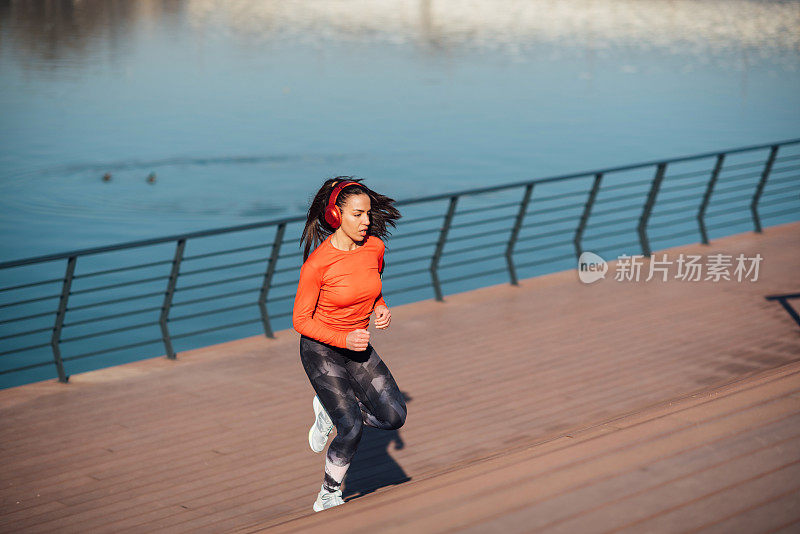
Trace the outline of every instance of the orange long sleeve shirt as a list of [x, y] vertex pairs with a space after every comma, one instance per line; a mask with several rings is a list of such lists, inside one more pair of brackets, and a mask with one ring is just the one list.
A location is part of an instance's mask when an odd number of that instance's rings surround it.
[[346, 335], [354, 329], [367, 328], [370, 316], [377, 305], [386, 305], [382, 295], [381, 277], [385, 244], [378, 236], [367, 236], [365, 243], [351, 251], [342, 251], [333, 246], [329, 235], [308, 257], [302, 266], [293, 309], [293, 327], [300, 334], [337, 347], [346, 348]]

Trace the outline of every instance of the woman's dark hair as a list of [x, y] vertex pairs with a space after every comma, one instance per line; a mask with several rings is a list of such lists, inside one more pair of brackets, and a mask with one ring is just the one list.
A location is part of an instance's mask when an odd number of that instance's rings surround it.
[[344, 187], [339, 193], [336, 200], [336, 205], [342, 210], [348, 198], [353, 195], [366, 194], [370, 197], [371, 207], [370, 225], [367, 231], [368, 235], [384, 238], [389, 234], [387, 226], [396, 227], [395, 220], [401, 218], [401, 214], [392, 204], [395, 200], [371, 190], [361, 183], [362, 179], [346, 176], [338, 176], [326, 180], [314, 197], [308, 211], [307, 221], [300, 239], [300, 247], [305, 242], [303, 262], [307, 259], [312, 249], [317, 247], [331, 234], [335, 231], [325, 220], [324, 213], [332, 191], [337, 183], [343, 180], [358, 182]]

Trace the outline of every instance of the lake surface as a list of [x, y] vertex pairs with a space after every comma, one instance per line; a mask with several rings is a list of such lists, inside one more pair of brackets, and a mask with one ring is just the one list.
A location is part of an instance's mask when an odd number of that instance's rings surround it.
[[[341, 1], [285, 2], [254, 0], [88, 0], [68, 2], [26, 0], [0, 3], [0, 261], [303, 214], [313, 193], [327, 177], [343, 174], [361, 176], [370, 187], [398, 199], [800, 137], [800, 2], [623, 0], [527, 1], [516, 0], [356, 2]], [[206, 343], [259, 333], [255, 330], [202, 339]], [[768, 224], [797, 219], [789, 215]]]
[[[53, 2], [32, 0], [2, 3], [0, 35], [0, 257], [10, 259], [302, 213], [312, 193], [326, 177], [339, 174], [359, 175], [373, 187], [397, 199], [424, 194], [793, 138], [800, 132], [800, 8], [798, 2], [688, 1], [497, 1], [303, 2], [171, 0]], [[145, 182], [151, 171], [158, 175], [155, 185]], [[100, 180], [105, 171], [113, 174], [111, 183]]]

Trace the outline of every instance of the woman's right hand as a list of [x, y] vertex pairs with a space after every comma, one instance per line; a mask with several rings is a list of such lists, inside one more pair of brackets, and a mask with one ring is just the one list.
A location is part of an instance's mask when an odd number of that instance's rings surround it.
[[347, 349], [355, 351], [365, 351], [369, 342], [370, 332], [365, 329], [356, 329], [347, 334], [346, 341]]

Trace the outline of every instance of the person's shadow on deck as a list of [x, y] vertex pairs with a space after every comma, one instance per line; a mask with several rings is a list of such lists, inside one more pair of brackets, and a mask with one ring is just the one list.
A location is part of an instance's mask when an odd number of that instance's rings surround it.
[[[351, 500], [373, 492], [382, 487], [406, 482], [411, 479], [389, 453], [390, 446], [394, 444], [393, 450], [398, 450], [404, 448], [404, 442], [400, 434], [400, 430], [383, 430], [365, 426], [359, 446], [352, 460], [343, 484], [343, 498]], [[413, 399], [407, 392], [402, 391], [407, 404]]]

